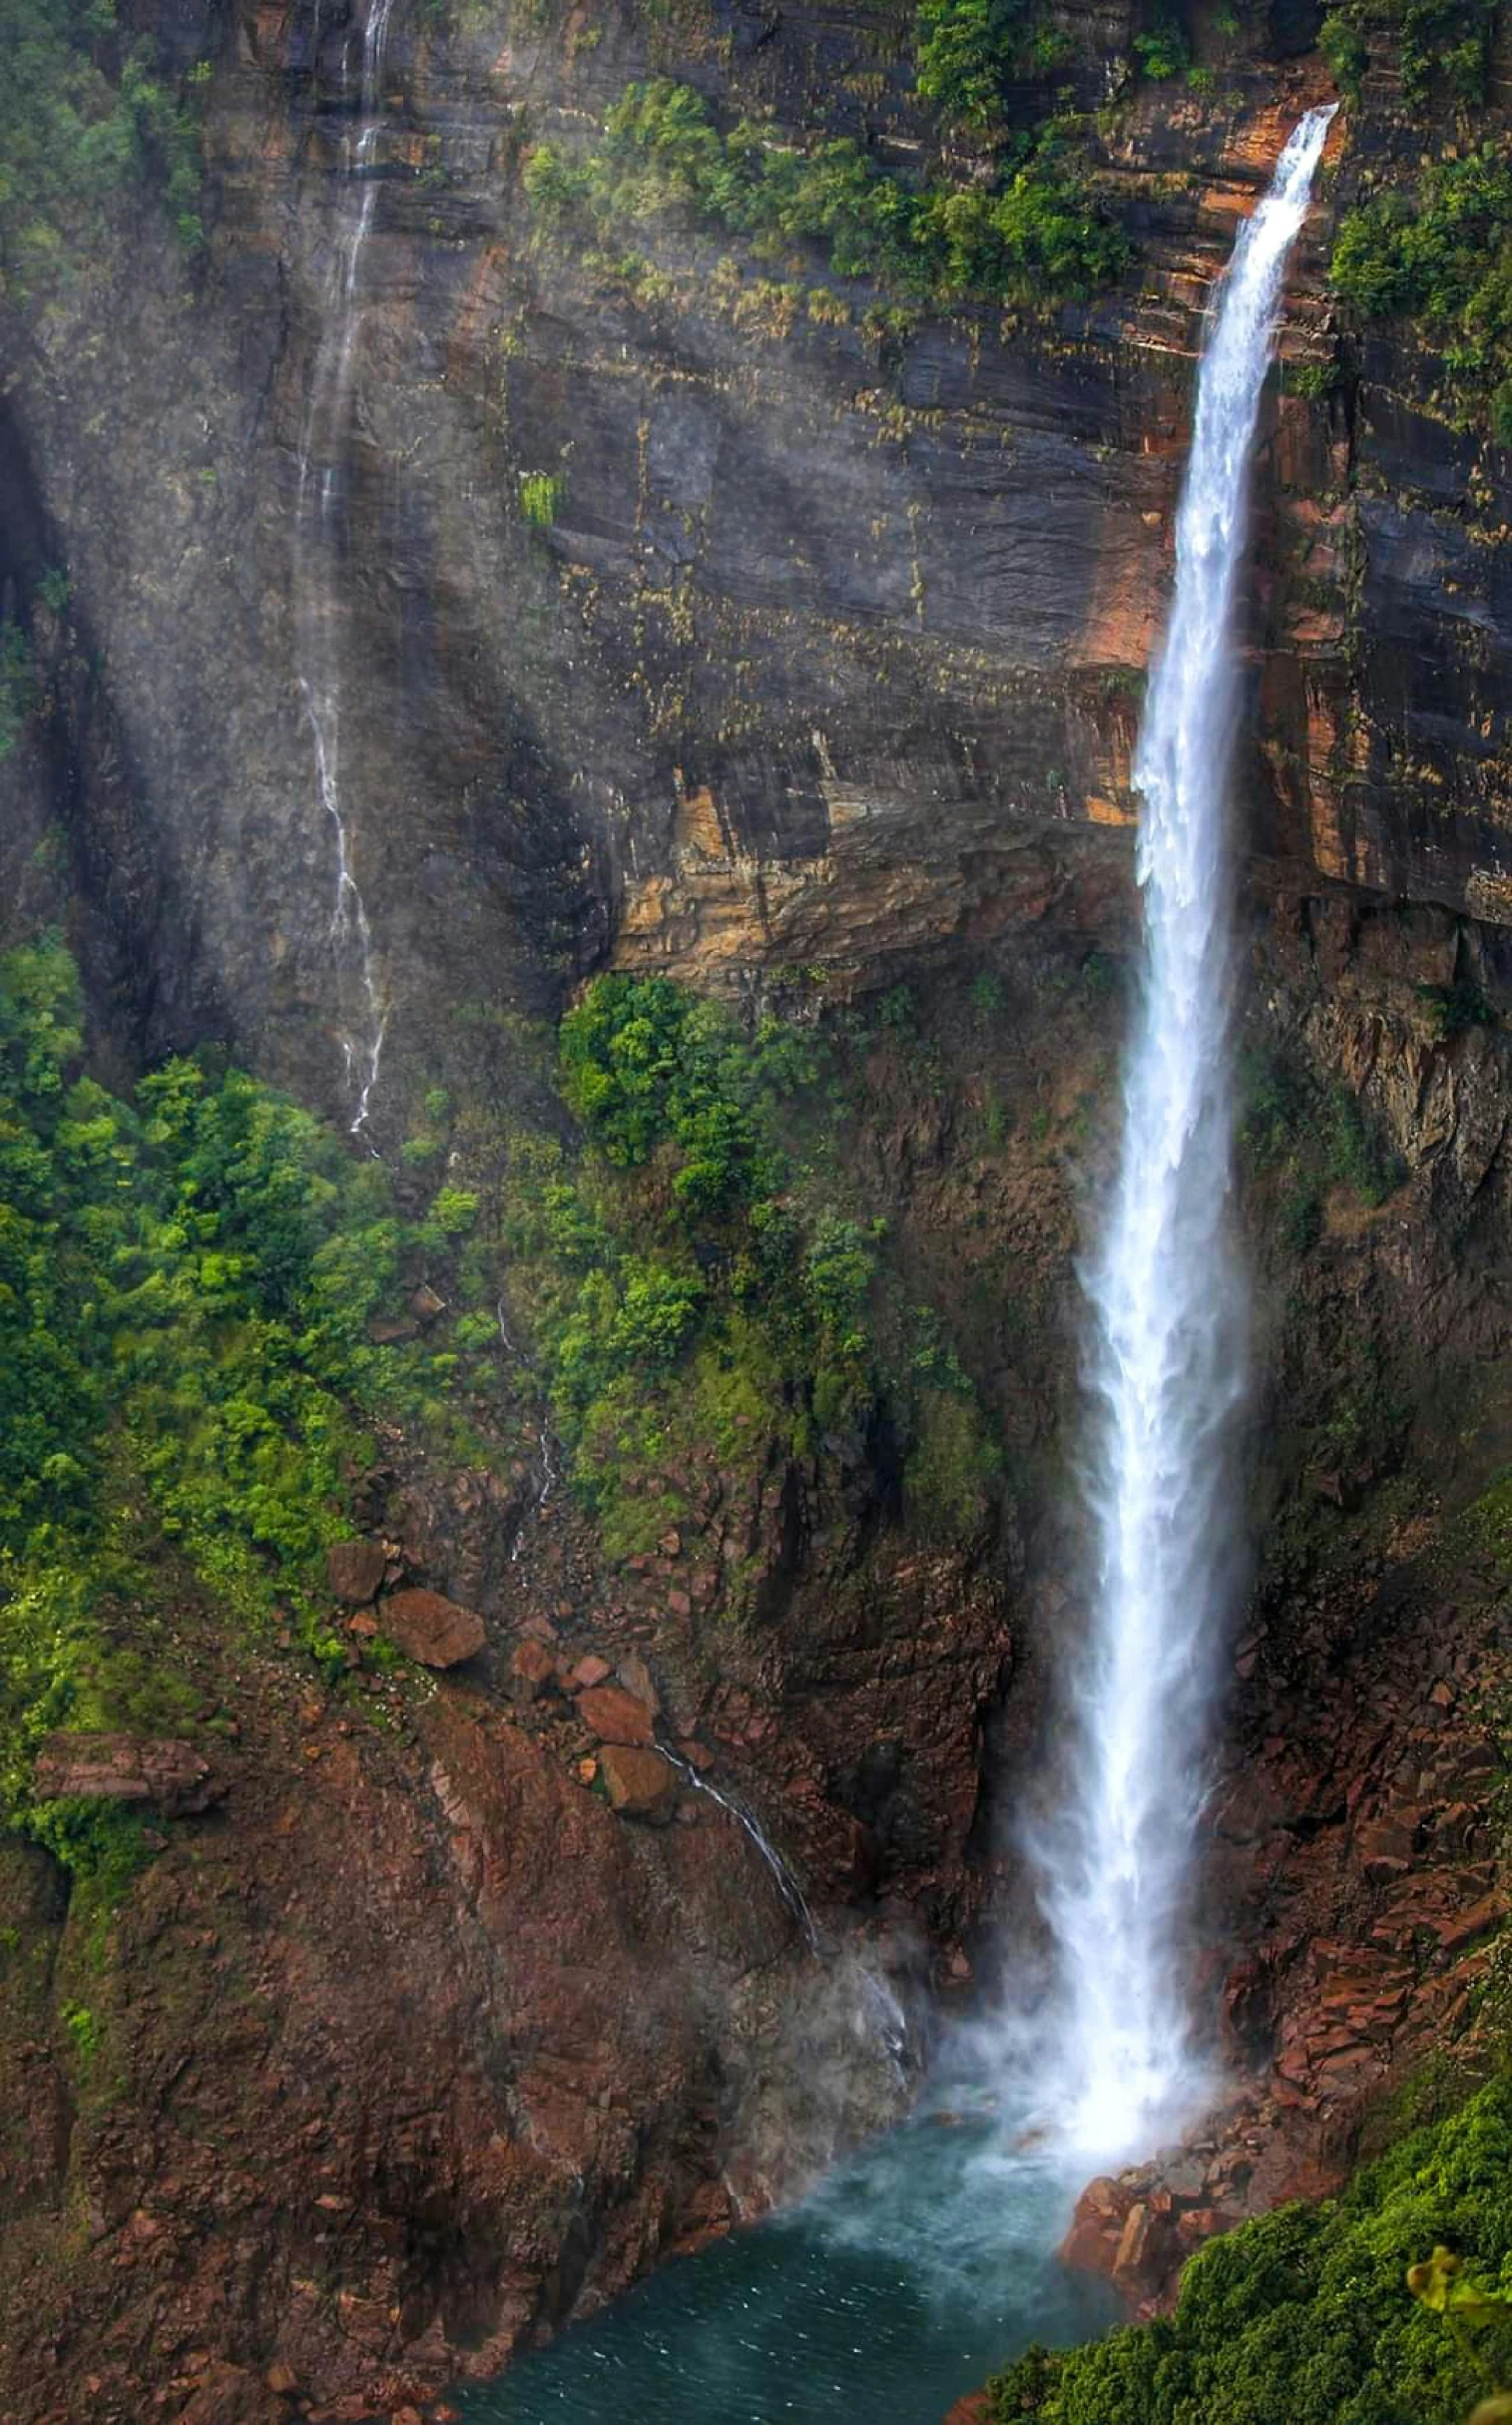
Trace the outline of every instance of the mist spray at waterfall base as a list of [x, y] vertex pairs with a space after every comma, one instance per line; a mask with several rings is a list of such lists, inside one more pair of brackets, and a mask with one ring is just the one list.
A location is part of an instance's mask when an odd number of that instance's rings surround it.
[[1246, 1290], [1230, 1227], [1234, 884], [1226, 799], [1236, 699], [1234, 605], [1245, 552], [1248, 478], [1284, 275], [1333, 111], [1307, 115], [1282, 152], [1270, 190], [1241, 235], [1211, 317], [1178, 532], [1176, 593], [1136, 754], [1146, 951], [1126, 1074], [1120, 1165], [1100, 1248], [1086, 1276], [1093, 1326], [1089, 1502], [1099, 1551], [1086, 1648], [1073, 1677], [1054, 1815], [1033, 1831], [1050, 1957], [1032, 1983], [1015, 1974], [997, 2012], [950, 2034], [914, 2119], [843, 2166], [801, 2205], [676, 2266], [465, 2403], [475, 2425], [540, 2425], [559, 2414], [648, 2425], [695, 2414], [708, 2425], [823, 2425], [851, 2411], [925, 2425], [1029, 2340], [1080, 2338], [1110, 2318], [1107, 2286], [1068, 2274], [1051, 2255], [1088, 2173], [1161, 2148], [1211, 2087], [1185, 1990], [1183, 1950], [1218, 1665], [1239, 1574], [1231, 1451], [1246, 1384]]

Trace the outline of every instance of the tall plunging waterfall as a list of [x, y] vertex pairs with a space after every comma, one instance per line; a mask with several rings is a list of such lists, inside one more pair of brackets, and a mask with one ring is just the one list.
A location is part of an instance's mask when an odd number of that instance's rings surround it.
[[1150, 690], [1134, 770], [1143, 805], [1138, 856], [1146, 925], [1142, 996], [1126, 1074], [1121, 1162], [1104, 1244], [1088, 1282], [1096, 1333], [1092, 1499], [1100, 1550], [1091, 1643], [1075, 1685], [1075, 1751], [1067, 1806], [1047, 1858], [1046, 1904], [1061, 1958], [1067, 2140], [1085, 2156], [1103, 2161], [1152, 2145], [1194, 2095], [1196, 2062], [1178, 1945], [1204, 1785], [1205, 1732], [1231, 1580], [1235, 1529], [1228, 1442], [1245, 1384], [1246, 1286], [1230, 1234], [1234, 957], [1226, 795], [1236, 696], [1233, 603], [1245, 547], [1248, 476], [1287, 256], [1301, 225], [1333, 110], [1313, 110], [1283, 149], [1269, 191], [1242, 232], [1219, 294], [1200, 374], [1193, 446], [1177, 529], [1177, 583], [1165, 645]]
[[351, 818], [343, 787], [340, 638], [344, 488], [349, 450], [354, 354], [362, 312], [361, 269], [376, 207], [375, 159], [380, 122], [384, 60], [394, 0], [370, 0], [362, 32], [357, 133], [348, 144], [335, 233], [323, 266], [319, 336], [300, 446], [295, 517], [295, 602], [299, 684], [310, 729], [317, 798], [333, 832], [335, 879], [328, 933], [336, 978], [337, 1022], [354, 1135], [364, 1130], [377, 1082], [388, 1017], [366, 908], [353, 866]]

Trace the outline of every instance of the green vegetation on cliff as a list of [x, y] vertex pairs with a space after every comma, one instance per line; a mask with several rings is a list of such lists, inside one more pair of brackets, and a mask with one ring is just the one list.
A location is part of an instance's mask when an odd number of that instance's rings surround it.
[[193, 107], [163, 80], [150, 43], [123, 33], [114, 0], [0, 0], [0, 286], [15, 296], [46, 282], [86, 253], [102, 229], [104, 208], [145, 172], [160, 175], [183, 241], [199, 242], [199, 122]]
[[1500, 2082], [1484, 2090], [1451, 2119], [1414, 2133], [1355, 2178], [1339, 2200], [1285, 2206], [1211, 2243], [1187, 2266], [1175, 2315], [1113, 2333], [1105, 2342], [1061, 2353], [1031, 2349], [991, 2385], [993, 2412], [1003, 2425], [1461, 2425], [1491, 2380], [1512, 2380], [1512, 2319], [1497, 2319], [1466, 2336], [1409, 2294], [1405, 2273], [1439, 2244], [1457, 2253], [1491, 2286], [1512, 2287], [1512, 2086]]
[[1342, 221], [1332, 259], [1332, 284], [1363, 318], [1411, 319], [1444, 358], [1448, 406], [1456, 419], [1488, 423], [1499, 444], [1512, 444], [1512, 144], [1503, 138], [1456, 159], [1444, 159], [1425, 172], [1413, 196], [1393, 191], [1357, 206]]
[[165, 1546], [238, 1623], [255, 1622], [279, 1600], [318, 1658], [345, 1656], [323, 1631], [319, 1554], [345, 1531], [344, 1484], [368, 1456], [365, 1422], [378, 1411], [401, 1414], [444, 1439], [488, 1383], [456, 1342], [373, 1344], [367, 1325], [410, 1251], [445, 1273], [455, 1267], [476, 1204], [457, 1189], [441, 1189], [418, 1225], [399, 1220], [382, 1168], [353, 1159], [333, 1133], [279, 1095], [245, 1076], [179, 1060], [145, 1080], [129, 1104], [81, 1073], [83, 1013], [76, 970], [60, 943], [48, 939], [0, 958], [0, 1814], [87, 1865], [114, 1841], [106, 1816], [32, 1807], [29, 1764], [40, 1735], [57, 1726], [177, 1726], [186, 1698], [163, 1643], [161, 1567]]
[[906, 1299], [882, 1261], [883, 1224], [835, 1196], [832, 1180], [782, 1142], [823, 1114], [823, 1051], [811, 1033], [766, 1019], [748, 1032], [729, 1011], [666, 980], [597, 979], [561, 1026], [561, 1088], [591, 1142], [581, 1164], [540, 1137], [516, 1140], [504, 1211], [511, 1295], [534, 1337], [556, 1425], [573, 1453], [575, 1484], [598, 1515], [612, 1556], [644, 1552], [685, 1510], [697, 1460], [711, 1447], [728, 1470], [871, 1439], [900, 1474], [904, 1516], [922, 1533], [961, 1538], [981, 1526], [997, 1466], [969, 1385], [929, 1313]]
[[982, 133], [1001, 125], [1007, 84], [1015, 77], [1047, 76], [1062, 62], [1069, 47], [1068, 36], [1030, 0], [919, 0], [917, 19], [917, 91], [948, 119]]
[[[997, 1465], [968, 1384], [934, 1323], [884, 1272], [880, 1225], [792, 1161], [778, 1130], [811, 1117], [822, 1055], [805, 1032], [762, 1022], [754, 1031], [667, 981], [598, 980], [561, 1028], [560, 1085], [589, 1142], [584, 1152], [529, 1131], [504, 1139], [458, 1121], [437, 1089], [399, 1181], [277, 1092], [209, 1061], [173, 1060], [122, 1101], [85, 1074], [78, 974], [60, 942], [47, 939], [0, 957], [0, 1820], [38, 1837], [78, 1869], [120, 1871], [136, 1835], [114, 1810], [36, 1804], [31, 1765], [42, 1736], [61, 1727], [180, 1731], [196, 1700], [175, 1665], [164, 1575], [213, 1594], [230, 1627], [261, 1625], [275, 1610], [320, 1664], [340, 1669], [347, 1646], [329, 1634], [322, 1569], [379, 1418], [454, 1461], [498, 1464], [516, 1444], [499, 1306], [506, 1282], [532, 1335], [551, 1412], [612, 1557], [643, 1551], [682, 1513], [692, 1463], [712, 1448], [729, 1471], [760, 1473], [771, 1459], [877, 1444], [916, 1531], [958, 1539], [983, 1522]], [[423, 1326], [392, 1310], [420, 1278], [437, 1285]], [[420, 1176], [445, 1155], [443, 1185]]]
[[1373, 57], [1396, 63], [1404, 102], [1418, 110], [1439, 90], [1464, 107], [1485, 100], [1498, 0], [1337, 0], [1322, 18], [1318, 39], [1320, 49], [1342, 91], [1356, 95]]
[[836, 275], [871, 279], [912, 297], [941, 303], [974, 298], [1003, 302], [1087, 296], [1119, 276], [1131, 256], [1127, 239], [1099, 204], [1078, 161], [1071, 124], [1055, 117], [1003, 144], [993, 185], [914, 184], [881, 168], [858, 142], [840, 137], [800, 150], [747, 118], [722, 134], [702, 97], [690, 87], [663, 80], [632, 86], [609, 115], [602, 145], [575, 156], [543, 143], [527, 159], [524, 182], [532, 203], [547, 215], [585, 218], [607, 238], [618, 228], [678, 212], [741, 235], [766, 253], [804, 241], [821, 244]]

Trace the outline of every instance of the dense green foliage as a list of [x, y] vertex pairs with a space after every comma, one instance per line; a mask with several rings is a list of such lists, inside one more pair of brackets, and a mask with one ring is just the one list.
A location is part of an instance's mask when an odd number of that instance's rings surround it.
[[768, 248], [807, 241], [821, 244], [838, 275], [871, 278], [910, 296], [942, 300], [976, 297], [999, 301], [1088, 295], [1120, 274], [1130, 256], [1128, 242], [1087, 187], [1067, 125], [1055, 119], [1004, 145], [994, 185], [915, 184], [882, 170], [856, 141], [835, 138], [801, 150], [774, 140], [769, 130], [744, 119], [722, 134], [702, 97], [688, 86], [660, 80], [631, 87], [609, 116], [602, 147], [572, 158], [553, 145], [537, 145], [526, 164], [526, 187], [536, 207], [549, 214], [582, 215], [605, 231], [675, 211], [723, 227]]
[[941, 1527], [957, 1538], [981, 1523], [997, 1465], [968, 1384], [928, 1313], [907, 1304], [881, 1261], [882, 1224], [834, 1198], [833, 1183], [796, 1162], [780, 1140], [814, 1115], [824, 1055], [809, 1034], [768, 1020], [748, 1033], [730, 1013], [665, 980], [598, 979], [561, 1028], [561, 1083], [594, 1148], [580, 1167], [538, 1137], [518, 1140], [506, 1221], [511, 1288], [537, 1344], [556, 1425], [573, 1451], [575, 1482], [599, 1515], [612, 1554], [644, 1551], [685, 1511], [695, 1462], [708, 1449], [743, 1472], [774, 1451], [809, 1454], [828, 1437], [884, 1434], [902, 1470], [905, 1511], [924, 1533]]
[[121, 34], [114, 0], [0, 0], [0, 281], [14, 293], [30, 291], [88, 248], [103, 224], [103, 211], [128, 183], [150, 170], [161, 177], [184, 242], [199, 242], [200, 136], [192, 98], [173, 93], [158, 72], [150, 44]]
[[58, 1725], [172, 1723], [182, 1712], [171, 1664], [155, 1654], [149, 1565], [169, 1543], [233, 1620], [253, 1621], [279, 1597], [318, 1657], [342, 1656], [322, 1631], [319, 1553], [344, 1531], [343, 1482], [368, 1454], [363, 1416], [382, 1410], [443, 1432], [490, 1383], [475, 1335], [375, 1346], [367, 1328], [409, 1253], [444, 1275], [465, 1261], [477, 1200], [456, 1187], [439, 1190], [418, 1225], [399, 1221], [380, 1166], [354, 1160], [318, 1122], [250, 1078], [178, 1060], [145, 1081], [128, 1104], [79, 1073], [82, 1020], [77, 974], [63, 947], [50, 940], [0, 958], [0, 1811], [64, 1848], [81, 1814], [35, 1813], [29, 1804], [29, 1759], [40, 1734]]
[[1489, 2380], [1512, 2381], [1512, 2326], [1505, 2320], [1457, 2329], [1409, 2295], [1405, 2271], [1441, 2244], [1470, 2262], [1491, 2286], [1512, 2287], [1512, 2087], [1488, 2087], [1452, 2119], [1413, 2134], [1358, 2176], [1338, 2201], [1284, 2207], [1210, 2244], [1187, 2267], [1175, 2316], [1115, 2332], [1103, 2343], [1062, 2354], [1029, 2351], [991, 2386], [995, 2415], [1007, 2425], [1462, 2425]]
[[[559, 1081], [590, 1142], [581, 1155], [531, 1132], [502, 1145], [460, 1124], [443, 1089], [425, 1097], [425, 1128], [406, 1144], [400, 1206], [387, 1173], [285, 1098], [236, 1071], [179, 1059], [144, 1080], [128, 1103], [83, 1074], [78, 973], [56, 939], [0, 957], [0, 1822], [23, 1826], [80, 1869], [117, 1877], [131, 1866], [140, 1832], [116, 1811], [35, 1802], [31, 1766], [40, 1738], [58, 1728], [180, 1729], [198, 1699], [174, 1656], [164, 1554], [183, 1587], [213, 1593], [219, 1624], [256, 1626], [273, 1611], [333, 1673], [347, 1652], [327, 1631], [321, 1553], [347, 1530], [346, 1491], [369, 1457], [377, 1417], [466, 1462], [502, 1461], [514, 1448], [500, 1303], [505, 1277], [534, 1338], [551, 1412], [612, 1555], [644, 1548], [683, 1511], [674, 1469], [711, 1449], [736, 1470], [842, 1435], [886, 1435], [916, 1528], [960, 1534], [983, 1521], [995, 1466], [970, 1390], [931, 1317], [907, 1303], [880, 1265], [881, 1226], [815, 1186], [778, 1143], [778, 1115], [799, 1119], [822, 1057], [803, 1032], [766, 1022], [754, 1031], [665, 981], [599, 980], [562, 1024]], [[393, 1305], [421, 1277], [446, 1296], [421, 1333]]]
[[1364, 317], [1411, 317], [1444, 356], [1451, 402], [1462, 419], [1488, 418], [1497, 441], [1512, 445], [1512, 147], [1503, 139], [1457, 159], [1440, 161], [1424, 175], [1415, 199], [1394, 193], [1371, 200], [1347, 214], [1340, 228], [1330, 270], [1334, 287]]
[[1047, 76], [1063, 60], [1069, 43], [1062, 29], [1045, 22], [1034, 0], [919, 0], [917, 15], [917, 91], [951, 121], [987, 133], [1002, 123], [1006, 84], [1016, 77]]
[[1497, 0], [1337, 0], [1321, 21], [1319, 47], [1340, 88], [1357, 94], [1373, 51], [1389, 46], [1399, 68], [1403, 98], [1410, 108], [1419, 109], [1440, 90], [1462, 105], [1474, 105], [1485, 99]]

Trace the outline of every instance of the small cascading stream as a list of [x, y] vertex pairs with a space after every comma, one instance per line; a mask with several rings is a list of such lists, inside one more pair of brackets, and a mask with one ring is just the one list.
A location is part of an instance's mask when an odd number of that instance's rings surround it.
[[369, 920], [353, 864], [353, 828], [342, 768], [343, 706], [340, 643], [344, 485], [350, 446], [354, 359], [362, 315], [362, 268], [377, 205], [376, 153], [381, 121], [383, 72], [394, 0], [370, 0], [362, 27], [357, 128], [347, 147], [336, 207], [336, 228], [322, 267], [319, 332], [298, 458], [294, 540], [295, 631], [299, 686], [310, 731], [317, 798], [333, 836], [336, 874], [327, 936], [335, 971], [337, 1021], [353, 1136], [365, 1131], [379, 1074], [389, 1017]]
[[1094, 1321], [1091, 1502], [1100, 1553], [1089, 1645], [1075, 1677], [1069, 1789], [1040, 1855], [1058, 1958], [1056, 2100], [1069, 2149], [1099, 2163], [1147, 2149], [1185, 2116], [1204, 2085], [1182, 1973], [1181, 1938], [1203, 1798], [1207, 1728], [1236, 1561], [1231, 1442], [1246, 1383], [1246, 1283], [1232, 1236], [1234, 906], [1226, 792], [1237, 698], [1234, 602], [1246, 545], [1248, 477], [1289, 251], [1301, 227], [1333, 109], [1305, 116], [1282, 151], [1269, 190], [1242, 231], [1217, 299], [1200, 371], [1194, 439], [1178, 522], [1176, 586], [1165, 644], [1151, 683], [1135, 763], [1145, 938], [1141, 993], [1126, 1071], [1121, 1159], [1104, 1241], [1087, 1281]]

